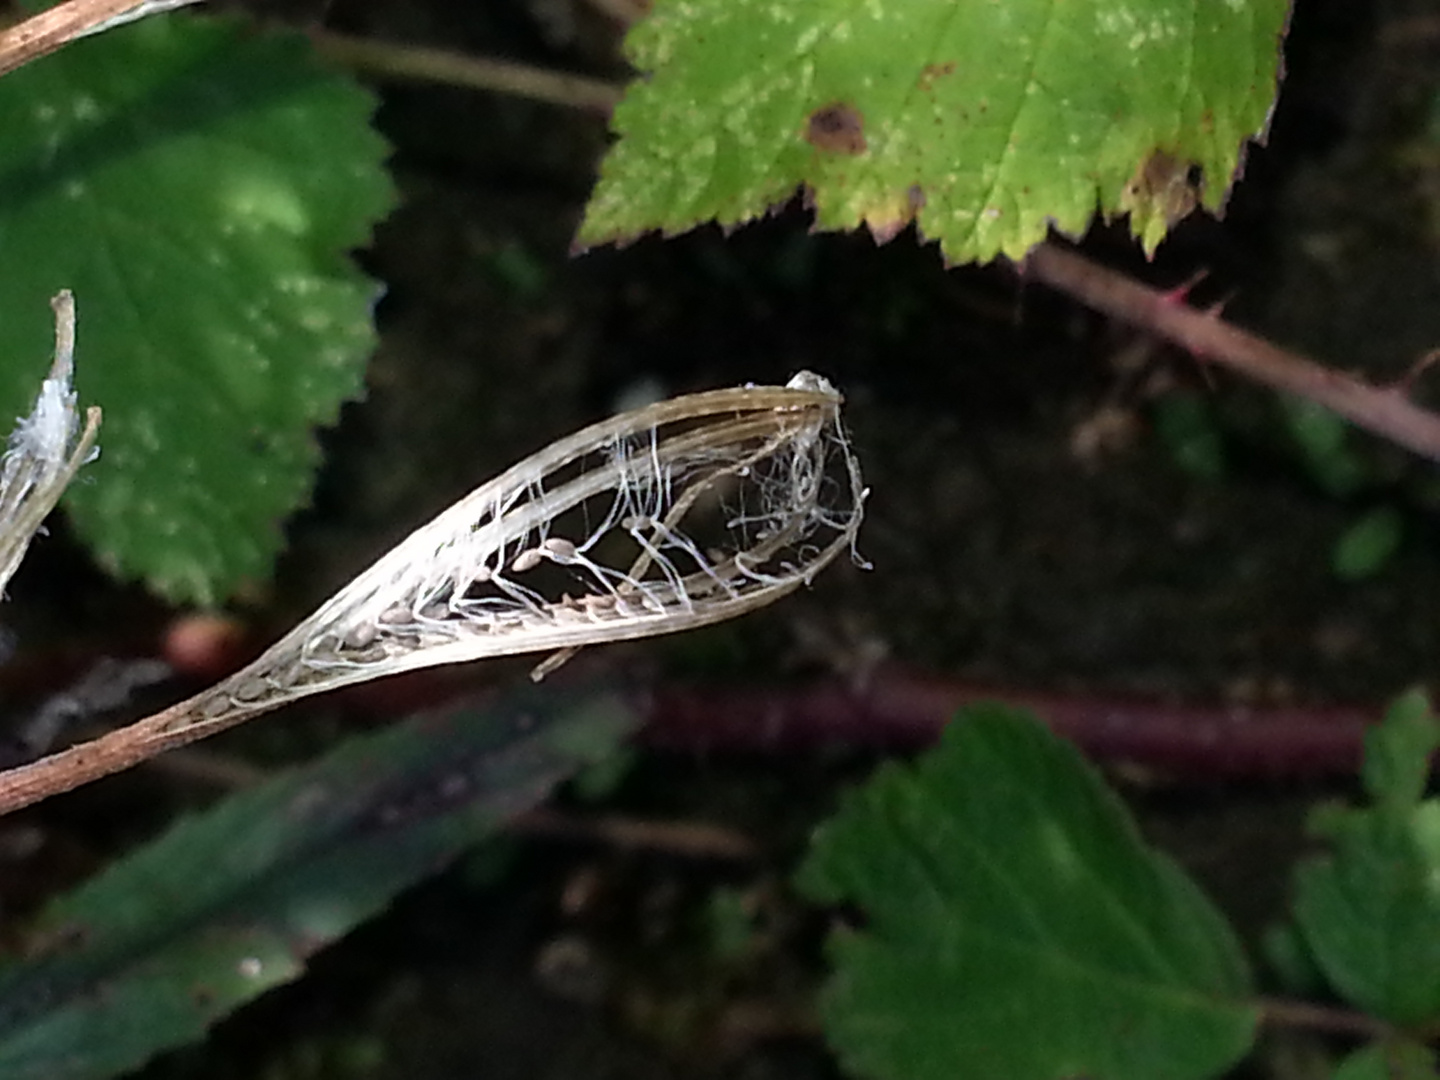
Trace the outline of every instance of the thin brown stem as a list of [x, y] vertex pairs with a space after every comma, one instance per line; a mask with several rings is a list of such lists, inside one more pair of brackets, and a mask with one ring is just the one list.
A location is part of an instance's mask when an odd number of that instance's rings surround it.
[[1323, 405], [1351, 422], [1432, 460], [1440, 460], [1440, 416], [1414, 404], [1397, 387], [1378, 387], [1285, 350], [1206, 313], [1188, 307], [1163, 294], [1052, 242], [1036, 247], [1024, 261], [1027, 275], [1075, 298], [1090, 307], [1143, 328], [1192, 352], [1199, 359], [1221, 364], [1262, 383]]
[[651, 5], [650, 0], [583, 0], [589, 7], [623, 27], [627, 27], [637, 22], [649, 12]]
[[188, 699], [137, 722], [0, 774], [0, 816], [111, 774], [133, 767], [165, 751], [185, 745], [233, 726], [257, 714], [230, 714], [211, 720], [197, 719], [201, 707], [209, 692]]
[[1379, 1019], [1353, 1010], [1288, 999], [1260, 998], [1258, 1002], [1261, 1012], [1261, 1023], [1274, 1027], [1303, 1028], [1337, 1035], [1354, 1036], [1369, 1039], [1379, 1039], [1393, 1034], [1392, 1026]]
[[645, 850], [692, 858], [738, 861], [753, 860], [757, 854], [756, 845], [747, 837], [733, 829], [702, 822], [648, 820], [620, 815], [586, 816], [565, 813], [551, 808], [538, 808], [520, 815], [508, 824], [510, 830], [524, 835], [599, 843], [622, 849]]
[[624, 87], [610, 82], [491, 58], [475, 57], [445, 50], [378, 41], [315, 30], [310, 37], [318, 52], [333, 62], [383, 78], [420, 80], [514, 95], [551, 104], [608, 113], [622, 97]]

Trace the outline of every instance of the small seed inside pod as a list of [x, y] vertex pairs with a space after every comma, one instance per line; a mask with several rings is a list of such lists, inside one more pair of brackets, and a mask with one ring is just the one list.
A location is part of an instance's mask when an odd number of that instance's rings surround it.
[[541, 554], [562, 565], [572, 563], [577, 559], [578, 552], [575, 544], [568, 540], [556, 537], [545, 539], [540, 546]]
[[263, 678], [249, 678], [242, 681], [231, 692], [233, 697], [238, 701], [254, 701], [264, 696], [269, 690], [269, 684]]
[[345, 635], [342, 643], [345, 647], [353, 649], [362, 649], [373, 643], [379, 635], [379, 627], [372, 623], [366, 623], [351, 628]]
[[201, 709], [202, 716], [206, 719], [213, 719], [232, 709], [232, 703], [229, 697], [223, 694], [216, 694], [206, 700]]
[[513, 561], [511, 565], [512, 572], [522, 573], [537, 567], [542, 560], [542, 551], [538, 548], [532, 548], [521, 552]]

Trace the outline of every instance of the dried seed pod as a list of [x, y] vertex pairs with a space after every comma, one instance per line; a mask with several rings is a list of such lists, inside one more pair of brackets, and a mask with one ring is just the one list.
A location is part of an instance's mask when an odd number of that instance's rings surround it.
[[[867, 493], [840, 421], [841, 396], [823, 379], [803, 372], [784, 387], [744, 387], [685, 396], [618, 415], [553, 443], [482, 486], [405, 539], [252, 663], [213, 688], [129, 727], [12, 771], [13, 785], [0, 794], [0, 812], [96, 777], [153, 753], [203, 737], [300, 698], [365, 680], [424, 667], [534, 651], [553, 654], [535, 672], [542, 675], [582, 646], [680, 631], [728, 619], [772, 602], [806, 583], [843, 551], [853, 551]], [[537, 575], [523, 584], [494, 571], [515, 551], [510, 565], [518, 574], [548, 560], [565, 568], [566, 575]], [[47, 787], [46, 777], [63, 775], [64, 783]]]

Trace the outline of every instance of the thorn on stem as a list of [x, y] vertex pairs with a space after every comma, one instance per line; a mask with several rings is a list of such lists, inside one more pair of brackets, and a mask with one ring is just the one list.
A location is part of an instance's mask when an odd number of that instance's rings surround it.
[[1440, 347], [1430, 350], [1418, 358], [1405, 373], [1384, 389], [1386, 389], [1406, 398], [1410, 397], [1417, 381], [1428, 369], [1440, 361]]
[[1208, 268], [1201, 268], [1195, 272], [1185, 281], [1180, 285], [1160, 293], [1160, 300], [1165, 303], [1176, 304], [1184, 302], [1195, 287], [1208, 278], [1210, 272]]

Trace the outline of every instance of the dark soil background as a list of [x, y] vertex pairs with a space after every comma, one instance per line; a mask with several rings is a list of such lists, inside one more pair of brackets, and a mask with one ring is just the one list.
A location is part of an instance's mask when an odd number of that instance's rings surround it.
[[[727, 237], [714, 229], [571, 258], [567, 252], [607, 137], [602, 116], [436, 84], [383, 84], [377, 124], [393, 142], [401, 204], [361, 260], [387, 286], [368, 394], [325, 436], [329, 462], [255, 621], [285, 626], [426, 517], [514, 460], [642, 392], [676, 393], [818, 370], [844, 389], [853, 440], [873, 493], [860, 544], [874, 571], [836, 564], [809, 591], [739, 625], [633, 648], [668, 677], [763, 685], [888, 658], [997, 687], [1197, 702], [1383, 702], [1408, 685], [1433, 680], [1440, 651], [1440, 489], [1432, 468], [1360, 434], [1353, 439], [1372, 479], [1348, 499], [1326, 494], [1286, 438], [1273, 397], [1023, 281], [1012, 266], [948, 268], [910, 232], [879, 248], [866, 236], [814, 235], [799, 204]], [[744, 864], [538, 841], [478, 858], [418, 891], [315, 962], [312, 976], [241, 1013], [204, 1046], [155, 1063], [147, 1077], [387, 1077], [833, 1076], [809, 1011], [825, 921], [792, 900], [784, 884], [811, 827], [874, 760], [862, 750], [798, 758], [642, 756], [606, 808], [651, 818], [726, 824], [756, 841], [762, 855]], [[1254, 149], [1224, 222], [1189, 219], [1148, 265], [1119, 228], [1098, 229], [1085, 243], [1094, 256], [1167, 288], [1206, 270], [1196, 301], [1226, 303], [1226, 316], [1331, 365], [1394, 379], [1440, 340], [1440, 16], [1433, 0], [1298, 0], [1287, 50], [1288, 77], [1267, 147]], [[1191, 867], [1252, 937], [1280, 915], [1305, 807], [1343, 783], [1210, 785], [1108, 763], [1150, 833]], [[289, 21], [620, 79], [619, 29], [584, 0], [508, 0], [477, 4], [337, 0], [280, 12]], [[1366, 508], [1396, 506], [1407, 528], [1402, 549], [1367, 581], [1343, 582], [1329, 567], [1334, 541]], [[1185, 468], [1154, 422], [1175, 395], [1203, 404], [1224, 468], [1208, 480]], [[80, 830], [106, 800], [141, 801], [109, 787], [56, 810], [54, 829]], [[1274, 1044], [1254, 1075], [1310, 1076], [1310, 1048]], [[157, 615], [132, 589], [91, 601], [144, 623]], [[119, 842], [109, 826], [63, 840], [77, 849]], [[56, 574], [65, 561], [52, 552], [26, 572]], [[289, 738], [324, 743], [320, 719]], [[1440, 402], [1431, 374], [1416, 394]]]

